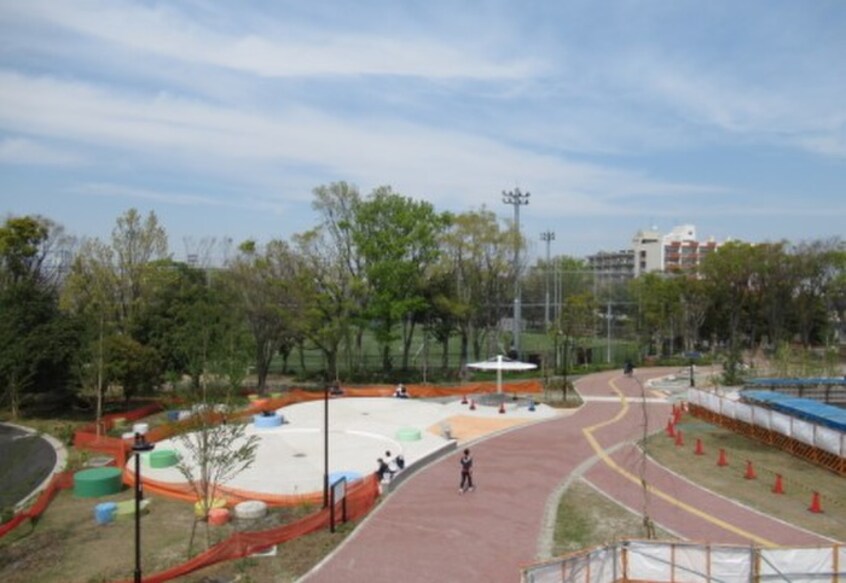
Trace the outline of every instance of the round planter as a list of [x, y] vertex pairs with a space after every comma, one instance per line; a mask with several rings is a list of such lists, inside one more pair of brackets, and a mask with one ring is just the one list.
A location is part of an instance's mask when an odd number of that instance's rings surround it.
[[121, 469], [116, 467], [104, 467], [100, 468], [93, 468], [82, 470], [74, 474], [74, 495], [81, 498], [91, 498], [109, 495], [118, 493], [122, 490]]
[[226, 524], [229, 520], [230, 516], [229, 510], [225, 508], [214, 508], [209, 511], [208, 521], [210, 525], [219, 526]]
[[267, 515], [267, 504], [262, 501], [251, 500], [238, 503], [234, 508], [235, 517], [241, 520], [255, 520], [263, 518]]
[[416, 428], [408, 427], [397, 429], [396, 436], [397, 441], [417, 441], [422, 439], [422, 435], [420, 430]]
[[270, 415], [257, 414], [253, 416], [254, 424], [256, 428], [271, 428], [281, 426], [283, 421], [282, 416], [277, 414]]
[[149, 456], [149, 464], [151, 468], [165, 468], [175, 466], [179, 462], [178, 454], [173, 450], [165, 449], [151, 452]]

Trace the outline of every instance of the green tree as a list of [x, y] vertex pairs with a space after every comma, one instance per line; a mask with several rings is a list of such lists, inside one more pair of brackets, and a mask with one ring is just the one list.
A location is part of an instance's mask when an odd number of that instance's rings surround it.
[[380, 187], [354, 208], [355, 223], [352, 229], [352, 240], [362, 260], [370, 298], [368, 314], [376, 338], [382, 348], [382, 364], [385, 371], [392, 369], [390, 346], [395, 337], [395, 326], [401, 323], [402, 355], [402, 369], [408, 369], [410, 347], [418, 315], [426, 309], [424, 289], [427, 275], [440, 254], [439, 237], [449, 223], [449, 215], [436, 213], [431, 203], [413, 200], [395, 193], [388, 187]]
[[702, 271], [709, 285], [709, 292], [713, 299], [712, 308], [718, 321], [724, 322], [728, 334], [723, 335], [728, 344], [728, 353], [725, 365], [725, 382], [733, 384], [739, 381], [739, 365], [742, 361], [743, 335], [750, 314], [755, 292], [756, 267], [760, 265], [758, 259], [759, 251], [756, 245], [732, 241], [725, 244], [707, 256], [703, 262]]
[[463, 366], [468, 362], [469, 350], [472, 345], [474, 359], [482, 358], [482, 348], [488, 335], [495, 332], [508, 304], [507, 298], [513, 282], [513, 264], [510, 258], [513, 248], [510, 232], [501, 227], [494, 213], [484, 208], [478, 210], [455, 215], [448, 230], [444, 233], [441, 243], [443, 254], [438, 266], [440, 276], [453, 283], [445, 289], [439, 301], [443, 309], [451, 314], [460, 336], [460, 361]]
[[259, 439], [256, 435], [246, 436], [246, 424], [222, 421], [213, 414], [205, 403], [200, 402], [193, 409], [194, 413], [189, 422], [190, 431], [176, 436], [185, 453], [177, 463], [177, 468], [186, 480], [197, 498], [201, 515], [194, 520], [188, 548], [188, 557], [191, 557], [197, 522], [204, 521], [206, 528], [206, 548], [210, 546], [208, 523], [209, 512], [213, 507], [219, 487], [230, 481], [254, 463]]
[[17, 418], [26, 399], [40, 395], [51, 397], [53, 401], [68, 394], [70, 390], [70, 364], [78, 348], [76, 322], [66, 317], [59, 311], [56, 284], [58, 280], [57, 271], [48, 265], [48, 259], [62, 256], [57, 251], [56, 244], [62, 240], [61, 228], [43, 217], [9, 217], [0, 229], [0, 349], [0, 384], [4, 400], [10, 408], [12, 417]]
[[304, 305], [301, 262], [285, 241], [273, 240], [261, 251], [251, 240], [240, 245], [240, 253], [228, 267], [230, 281], [238, 292], [254, 342], [258, 390], [263, 393], [266, 389], [268, 375], [273, 358], [286, 343], [296, 342], [302, 333]]

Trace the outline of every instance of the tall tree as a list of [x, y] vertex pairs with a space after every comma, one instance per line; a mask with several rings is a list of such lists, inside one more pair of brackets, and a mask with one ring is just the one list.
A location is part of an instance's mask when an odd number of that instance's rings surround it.
[[134, 207], [118, 218], [112, 233], [112, 246], [115, 262], [114, 267], [118, 281], [118, 295], [122, 321], [127, 324], [126, 329], [130, 327], [145, 290], [145, 274], [150, 268], [152, 261], [166, 258], [168, 246], [167, 236], [156, 215], [152, 210], [144, 219]]
[[478, 211], [467, 212], [454, 216], [451, 225], [442, 238], [443, 257], [440, 262], [439, 272], [453, 280], [453, 292], [443, 298], [444, 307], [452, 312], [460, 337], [460, 360], [462, 365], [467, 364], [471, 345], [475, 359], [481, 358], [482, 347], [487, 336], [498, 328], [499, 323], [508, 305], [507, 299], [513, 279], [513, 264], [510, 259], [513, 248], [509, 232], [501, 227], [494, 213], [483, 207]]
[[379, 187], [365, 200], [354, 206], [355, 222], [352, 233], [352, 240], [361, 256], [371, 301], [368, 307], [368, 312], [375, 336], [382, 348], [382, 365], [385, 370], [392, 368], [390, 346], [395, 337], [394, 327], [401, 323], [402, 355], [402, 369], [408, 368], [411, 343], [418, 314], [426, 308], [424, 289], [427, 275], [440, 253], [439, 237], [450, 221], [450, 215], [436, 212], [430, 203], [411, 199], [393, 192], [390, 187]]
[[240, 247], [241, 252], [229, 266], [230, 276], [240, 295], [246, 317], [254, 339], [255, 353], [255, 365], [257, 376], [258, 390], [263, 393], [266, 389], [268, 375], [273, 358], [285, 343], [297, 338], [302, 332], [304, 300], [302, 282], [299, 278], [302, 272], [299, 259], [285, 242], [274, 239], [262, 251], [251, 241], [244, 242]]
[[726, 382], [735, 383], [738, 379], [745, 319], [749, 317], [750, 309], [755, 292], [756, 266], [758, 262], [758, 247], [751, 244], [731, 241], [706, 257], [702, 266], [702, 272], [709, 284], [709, 290], [714, 302], [711, 306], [718, 318], [724, 322], [727, 331], [728, 355], [725, 366], [726, 372]]
[[55, 273], [47, 263], [60, 229], [52, 222], [41, 217], [9, 217], [0, 229], [0, 344], [0, 385], [4, 399], [10, 408], [12, 417], [17, 418], [25, 399], [38, 393], [50, 394], [54, 399], [65, 395], [70, 388], [70, 363], [78, 347], [76, 323], [63, 315], [58, 308]]

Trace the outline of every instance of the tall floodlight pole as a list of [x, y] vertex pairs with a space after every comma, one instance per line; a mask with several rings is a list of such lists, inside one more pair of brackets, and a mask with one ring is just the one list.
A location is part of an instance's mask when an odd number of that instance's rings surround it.
[[528, 205], [530, 194], [529, 192], [522, 193], [518, 187], [511, 191], [502, 191], [503, 203], [513, 205], [514, 209], [515, 247], [514, 245], [514, 269], [515, 281], [513, 323], [514, 350], [518, 359], [520, 358], [520, 331], [521, 309], [521, 291], [519, 265], [520, 232], [519, 213], [520, 206], [524, 205]]
[[546, 270], [545, 311], [545, 329], [550, 330], [550, 245], [551, 241], [555, 240], [555, 232], [547, 230], [541, 233], [541, 240], [546, 243]]

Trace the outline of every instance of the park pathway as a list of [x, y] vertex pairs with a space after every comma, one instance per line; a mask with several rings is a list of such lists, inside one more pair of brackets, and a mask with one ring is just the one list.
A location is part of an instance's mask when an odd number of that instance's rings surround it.
[[[670, 404], [642, 388], [641, 380], [667, 373], [657, 369], [638, 371], [637, 378], [625, 378], [618, 372], [601, 373], [583, 378], [576, 385], [586, 402], [576, 413], [512, 430], [470, 445], [475, 462], [476, 492], [458, 494], [460, 452], [451, 454], [418, 471], [389, 496], [336, 552], [301, 580], [305, 583], [363, 582], [384, 583], [518, 582], [521, 569], [541, 558], [546, 507], [562, 483], [575, 472], [587, 470], [587, 477], [600, 489], [638, 511], [643, 503], [643, 487], [626, 477], [626, 472], [638, 472], [644, 461], [626, 444], [664, 427], [671, 410]], [[657, 467], [644, 470], [660, 481], [660, 490], [672, 493], [667, 500], [650, 496], [650, 517], [686, 539], [736, 543], [747, 532], [766, 533], [767, 540], [777, 544], [822, 543], [826, 540], [758, 514], [740, 514], [742, 507], [720, 499], [712, 499], [708, 493]], [[731, 528], [734, 520], [742, 520], [743, 528]]]

